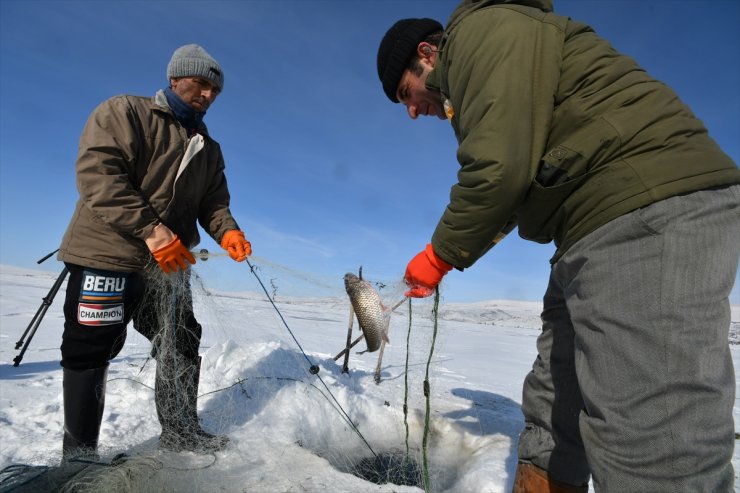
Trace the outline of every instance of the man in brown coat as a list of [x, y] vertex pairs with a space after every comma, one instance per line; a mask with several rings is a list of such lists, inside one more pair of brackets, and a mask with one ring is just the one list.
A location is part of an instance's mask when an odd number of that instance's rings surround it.
[[199, 241], [197, 222], [237, 261], [244, 261], [252, 248], [229, 211], [230, 196], [224, 173], [224, 160], [218, 143], [211, 138], [201, 119], [223, 88], [224, 76], [219, 65], [201, 46], [190, 44], [176, 49], [167, 67], [169, 86], [152, 97], [116, 96], [102, 103], [92, 113], [81, 136], [76, 171], [79, 200], [57, 256], [70, 271], [64, 308], [65, 322], [62, 345], [64, 416], [63, 459], [96, 455], [99, 432], [103, 413], [107, 367], [124, 345], [127, 323], [133, 319], [135, 328], [152, 342], [157, 363], [155, 401], [162, 430], [159, 447], [171, 450], [219, 450], [228, 444], [228, 437], [208, 434], [200, 427], [196, 411], [200, 361], [198, 354], [202, 328], [193, 315], [188, 266], [196, 262], [190, 251]]

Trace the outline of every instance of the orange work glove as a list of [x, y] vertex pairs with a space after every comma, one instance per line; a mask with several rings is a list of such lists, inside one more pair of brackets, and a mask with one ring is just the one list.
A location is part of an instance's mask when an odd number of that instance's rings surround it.
[[221, 243], [221, 247], [228, 251], [229, 256], [234, 260], [238, 262], [244, 261], [247, 257], [251, 255], [252, 251], [250, 242], [246, 240], [243, 232], [239, 230], [229, 230], [223, 235]]
[[178, 237], [174, 234], [174, 239], [165, 245], [153, 251], [152, 255], [158, 263], [160, 267], [165, 273], [176, 272], [178, 267], [184, 271], [189, 267], [186, 261], [191, 264], [195, 264], [196, 260], [189, 250], [184, 246]]
[[408, 264], [404, 277], [405, 282], [411, 289], [405, 293], [406, 297], [422, 298], [431, 295], [444, 276], [452, 269], [451, 265], [437, 256], [433, 249], [431, 244], [428, 244], [425, 249], [414, 257]]
[[184, 272], [187, 268], [186, 260], [191, 264], [195, 264], [195, 259], [174, 233], [164, 224], [158, 222], [152, 230], [150, 234], [145, 241], [147, 246], [160, 267], [165, 273], [176, 272], [179, 266]]

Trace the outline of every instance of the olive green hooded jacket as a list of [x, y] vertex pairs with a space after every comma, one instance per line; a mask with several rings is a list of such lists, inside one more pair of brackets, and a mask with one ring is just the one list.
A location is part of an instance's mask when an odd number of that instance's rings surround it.
[[740, 170], [707, 134], [707, 130], [670, 88], [646, 74], [630, 57], [619, 54], [587, 25], [553, 14], [551, 0], [465, 0], [454, 10], [441, 41], [435, 66], [426, 80], [427, 89], [440, 91], [459, 144], [457, 155], [460, 166], [457, 183], [451, 190], [450, 201], [431, 239], [435, 253], [460, 270], [470, 266], [516, 225], [522, 238], [542, 243], [554, 241], [557, 248], [553, 263], [574, 243], [607, 222], [633, 210], [672, 196], [740, 182]]
[[207, 129], [203, 125], [195, 136], [189, 137], [170, 109], [163, 91], [159, 91], [154, 97], [116, 96], [100, 104], [90, 116], [81, 136], [76, 169], [77, 186], [80, 196], [60, 248], [58, 259], [87, 267], [126, 272], [140, 270], [152, 260], [145, 241], [159, 221], [179, 236], [184, 245], [191, 248], [199, 242], [198, 223], [219, 243], [226, 231], [239, 228], [229, 209], [230, 196], [224, 172], [224, 161], [219, 144], [208, 136]]

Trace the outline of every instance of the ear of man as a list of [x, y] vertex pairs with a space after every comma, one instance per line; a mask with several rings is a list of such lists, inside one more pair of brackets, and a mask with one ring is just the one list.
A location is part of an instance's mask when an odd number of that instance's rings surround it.
[[417, 56], [427, 59], [431, 60], [436, 55], [437, 51], [437, 47], [425, 41], [418, 44], [417, 51]]

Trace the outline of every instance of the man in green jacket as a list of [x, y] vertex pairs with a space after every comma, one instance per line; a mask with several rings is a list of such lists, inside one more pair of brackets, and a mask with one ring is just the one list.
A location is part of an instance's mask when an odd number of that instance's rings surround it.
[[200, 427], [197, 415], [197, 395], [200, 367], [199, 348], [202, 328], [193, 315], [189, 265], [196, 262], [190, 251], [199, 241], [197, 222], [237, 261], [244, 261], [252, 248], [229, 211], [230, 196], [224, 173], [224, 161], [219, 145], [210, 136], [201, 119], [223, 88], [224, 76], [219, 64], [201, 47], [192, 43], [176, 49], [167, 67], [169, 86], [152, 97], [116, 96], [100, 104], [90, 116], [81, 136], [76, 171], [79, 199], [58, 254], [70, 272], [64, 308], [65, 321], [62, 345], [64, 420], [63, 459], [96, 455], [104, 404], [106, 375], [110, 360], [118, 354], [125, 341], [127, 323], [133, 319], [135, 328], [152, 342], [157, 364], [155, 382], [155, 403], [162, 430], [159, 447], [170, 450], [217, 451], [227, 445], [228, 437], [209, 434]]
[[392, 25], [380, 43], [376, 67], [388, 99], [405, 105], [410, 117], [433, 116], [450, 121], [457, 138], [460, 169], [447, 206], [425, 250], [410, 260], [405, 275], [409, 296], [427, 297], [451, 268], [466, 269], [515, 228], [524, 239], [556, 245], [542, 317], [543, 325], [533, 370], [525, 379], [522, 404], [526, 424], [519, 440], [519, 464], [514, 482], [515, 492], [586, 491], [590, 479], [598, 492], [699, 491], [727, 492], [732, 490], [734, 375], [728, 343], [729, 301], [740, 254], [740, 170], [708, 135], [705, 127], [668, 87], [648, 75], [630, 58], [618, 53], [588, 26], [553, 13], [551, 0], [466, 0], [457, 7], [445, 28], [432, 19], [403, 19]]

